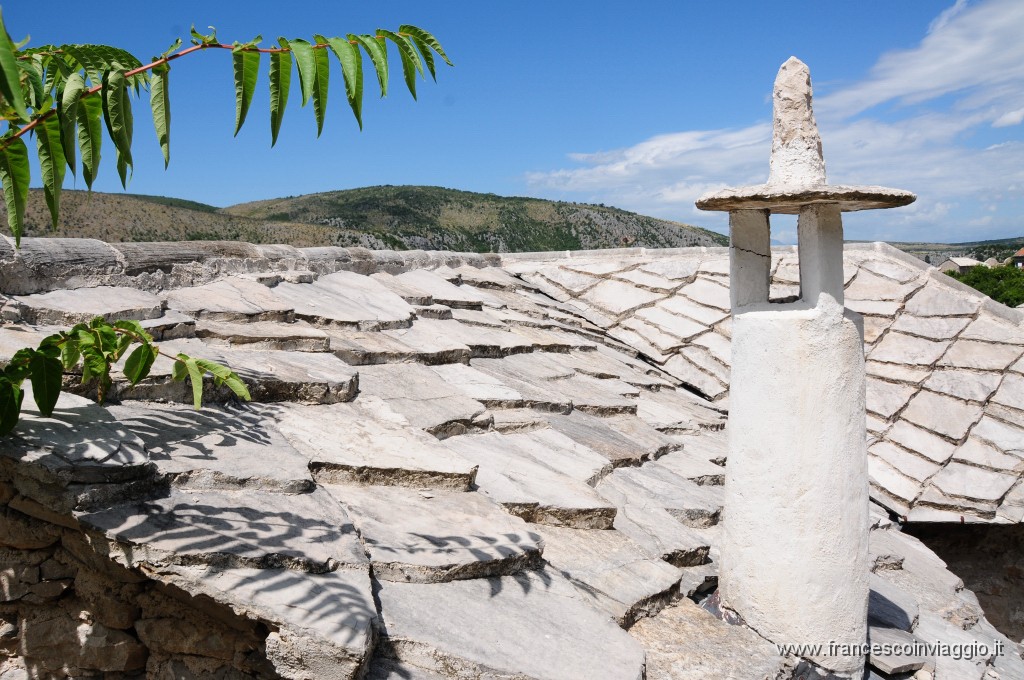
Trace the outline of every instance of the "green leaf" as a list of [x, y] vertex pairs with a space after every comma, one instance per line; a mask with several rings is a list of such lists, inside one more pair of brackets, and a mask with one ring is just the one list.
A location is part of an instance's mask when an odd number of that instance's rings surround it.
[[113, 328], [127, 331], [148, 343], [153, 342], [153, 337], [137, 320], [122, 319], [117, 321], [113, 324]]
[[102, 102], [100, 97], [90, 96], [80, 99], [77, 113], [78, 125], [78, 143], [82, 163], [83, 177], [90, 192], [97, 175], [101, 156], [102, 132]]
[[19, 247], [23, 229], [23, 222], [30, 178], [28, 150], [22, 138], [13, 138], [6, 147], [0, 150], [0, 178], [6, 206], [9, 226]]
[[88, 345], [80, 343], [83, 370], [82, 375], [82, 384], [89, 383], [93, 378], [101, 377], [109, 373], [109, 365], [103, 355], [95, 345]]
[[23, 396], [23, 391], [9, 380], [0, 376], [0, 436], [9, 434], [18, 423]]
[[17, 385], [20, 385], [25, 378], [31, 374], [30, 362], [36, 351], [30, 348], [21, 348], [14, 354], [3, 372], [6, 377]]
[[36, 352], [30, 361], [31, 379], [34, 399], [41, 414], [46, 417], [50, 417], [60, 395], [63, 371], [63, 366], [60, 360], [46, 355], [40, 352]]
[[165, 163], [165, 170], [169, 165], [169, 131], [171, 116], [169, 97], [169, 84], [168, 77], [170, 68], [165, 64], [154, 67], [151, 78], [150, 103], [155, 130]]
[[378, 29], [378, 34], [381, 35], [395, 43], [398, 48], [401, 57], [403, 68], [403, 72], [406, 84], [413, 98], [416, 99], [416, 78], [417, 72], [422, 75], [423, 69], [421, 61], [411, 40], [408, 38], [383, 29]]
[[234, 394], [246, 401], [252, 400], [247, 387], [237, 374], [226, 367], [213, 361], [196, 358], [195, 361], [200, 368], [211, 373], [215, 378], [218, 385], [223, 384], [230, 388]]
[[14, 47], [3, 23], [2, 14], [0, 14], [0, 94], [14, 110], [21, 120], [27, 121], [29, 116], [26, 106], [24, 94], [21, 87], [18, 65]]
[[236, 137], [244, 122], [252, 99], [257, 79], [260, 60], [260, 52], [245, 50], [237, 42], [232, 51], [232, 55], [236, 101], [236, 125], [234, 133]]
[[295, 39], [288, 41], [284, 41], [291, 50], [294, 56], [297, 69], [299, 74], [302, 97], [302, 106], [306, 105], [313, 94], [315, 77], [316, 65], [313, 54], [314, 50], [308, 41], [300, 39]]
[[180, 353], [177, 357], [184, 362], [192, 386], [194, 407], [197, 411], [202, 405], [203, 379], [204, 371], [197, 365], [196, 360]]
[[363, 78], [362, 57], [358, 45], [354, 45], [346, 39], [338, 38], [326, 38], [327, 43], [338, 59], [341, 65], [346, 89], [346, 96], [359, 125], [362, 130], [361, 109], [363, 90]]
[[197, 45], [204, 44], [217, 44], [216, 30], [213, 26], [207, 26], [213, 32], [208, 35], [204, 35], [196, 31], [194, 24], [193, 24], [190, 30], [193, 44]]
[[402, 25], [398, 28], [400, 33], [409, 34], [418, 44], [422, 42], [437, 53], [449, 66], [453, 66], [453, 64], [445, 53], [442, 47], [433, 35], [424, 30], [412, 25]]
[[[46, 203], [50, 213], [52, 227], [55, 231], [58, 224], [59, 204], [60, 194], [64, 179], [66, 161], [64, 152], [61, 142], [61, 131], [60, 122], [56, 116], [50, 116], [36, 126], [37, 149]], [[71, 147], [72, 153], [75, 148]]]
[[75, 142], [78, 112], [81, 96], [87, 89], [83, 76], [77, 72], [70, 75], [58, 97], [57, 106], [57, 114], [60, 124], [60, 140], [68, 166], [75, 175], [76, 167]]
[[65, 341], [61, 348], [61, 359], [65, 370], [70, 370], [76, 366], [81, 356], [77, 341], [73, 337], [69, 336]]
[[381, 92], [381, 97], [385, 97], [387, 93], [388, 82], [389, 78], [386, 46], [383, 38], [377, 38], [376, 36], [365, 34], [359, 35], [347, 34], [348, 40], [354, 40], [360, 44], [367, 52], [370, 57], [375, 69]]
[[433, 80], [436, 82], [435, 60], [432, 52], [427, 44], [413, 35], [409, 37], [418, 49], [426, 66], [427, 70], [431, 75]]
[[18, 60], [16, 63], [18, 68], [27, 80], [30, 87], [27, 91], [23, 90], [26, 96], [26, 104], [34, 109], [37, 114], [48, 108], [50, 106], [44, 106], [44, 99], [46, 95], [44, 88], [42, 67], [40, 58], [37, 57], [30, 60]]
[[133, 124], [130, 98], [127, 83], [122, 71], [108, 71], [103, 74], [102, 83], [103, 115], [108, 134], [115, 146], [117, 154], [117, 164], [122, 186], [126, 188], [127, 181], [126, 174], [128, 168], [132, 167], [131, 145]]
[[[293, 59], [291, 52], [275, 52], [270, 54], [270, 72], [269, 76], [270, 90], [270, 119], [272, 138], [272, 148], [275, 144], [286, 107], [290, 88], [290, 78]], [[279, 41], [283, 47], [287, 47], [287, 41], [283, 37]]]
[[[315, 116], [317, 124], [317, 137], [321, 134], [326, 111], [329, 77], [329, 55], [326, 48], [320, 48], [313, 51], [315, 68], [314, 73], [313, 102]], [[317, 34], [316, 39], [319, 44], [325, 44], [325, 39]]]
[[124, 373], [132, 385], [136, 385], [139, 381], [148, 376], [158, 352], [155, 346], [148, 344], [141, 344], [130, 354], [126, 360], [124, 368]]
[[184, 361], [180, 358], [186, 355], [178, 355], [178, 359], [172, 365], [172, 370], [171, 374], [172, 380], [180, 382], [188, 376], [188, 371]]

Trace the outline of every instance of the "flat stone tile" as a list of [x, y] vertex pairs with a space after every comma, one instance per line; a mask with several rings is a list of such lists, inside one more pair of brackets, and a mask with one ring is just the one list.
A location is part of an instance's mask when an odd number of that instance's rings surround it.
[[419, 288], [404, 280], [399, 279], [392, 274], [385, 272], [376, 272], [370, 276], [403, 299], [409, 304], [417, 306], [430, 306], [435, 304], [433, 297], [426, 291]]
[[211, 345], [244, 347], [248, 349], [256, 349], [313, 352], [327, 352], [330, 345], [329, 337], [325, 332], [303, 322], [287, 323], [258, 322], [250, 323], [240, 323], [204, 320], [200, 320], [195, 325], [194, 335]]
[[[511, 513], [529, 521], [557, 526], [604, 529], [611, 528], [616, 508], [600, 497], [581, 477], [586, 475], [587, 459], [573, 461], [571, 450], [558, 457], [549, 455], [540, 441], [523, 439], [546, 431], [540, 430], [526, 435], [503, 435], [496, 433], [449, 438], [442, 443], [463, 458], [479, 465], [476, 483], [480, 490]], [[575, 478], [560, 471], [569, 469], [575, 461]]]
[[992, 398], [992, 402], [1024, 411], [1024, 376], [1014, 373], [1006, 373], [1000, 386]]
[[293, 307], [264, 285], [249, 279], [235, 277], [200, 286], [173, 290], [166, 293], [164, 298], [169, 308], [196, 318], [226, 321], [290, 321], [293, 317]]
[[663, 294], [654, 292], [625, 282], [613, 280], [604, 280], [580, 295], [580, 299], [595, 306], [603, 312], [613, 317], [618, 317], [632, 310], [642, 306], [648, 305], [661, 298]]
[[417, 364], [385, 364], [360, 367], [360, 403], [368, 397], [378, 397], [393, 411], [405, 417], [409, 425], [440, 435], [448, 435], [461, 433], [476, 425], [485, 415], [486, 408], [480, 402], [469, 397], [430, 368]]
[[641, 269], [636, 269], [619, 273], [614, 276], [615, 278], [646, 289], [659, 293], [665, 293], [673, 291], [680, 283]]
[[921, 457], [907, 451], [889, 442], [883, 441], [872, 445], [869, 449], [869, 453], [885, 461], [907, 476], [921, 482], [927, 479], [933, 474], [940, 469], [939, 465], [926, 458]]
[[277, 418], [277, 427], [292, 446], [305, 455], [315, 479], [323, 483], [354, 483], [436, 488], [467, 491], [474, 482], [477, 466], [443, 446], [433, 437], [410, 427], [404, 419], [382, 408], [365, 411], [349, 404], [315, 407], [283, 406]]
[[977, 319], [972, 322], [960, 336], [962, 339], [975, 340], [986, 342], [1005, 343], [1017, 345], [1024, 345], [1024, 329], [1019, 325], [1015, 326], [982, 313]]
[[[180, 353], [221, 363], [237, 373], [246, 384], [254, 402], [297, 401], [307, 403], [332, 403], [351, 400], [355, 395], [358, 383], [358, 373], [333, 355], [326, 353], [234, 349], [225, 347], [215, 347], [196, 339], [161, 342], [161, 351], [172, 356]], [[117, 397], [132, 399], [162, 399], [188, 403], [192, 403], [192, 388], [186, 381], [176, 382], [170, 379], [173, 361], [160, 355], [154, 363], [149, 377], [133, 387], [119, 379], [114, 380]], [[215, 388], [209, 375], [204, 382], [204, 402], [234, 398], [226, 388]]]
[[166, 340], [195, 337], [196, 320], [191, 317], [175, 310], [167, 310], [157, 318], [140, 321], [140, 325], [158, 342]]
[[[559, 267], [545, 267], [537, 271], [537, 275], [549, 282], [570, 293], [574, 296], [601, 282], [601, 278]], [[529, 276], [522, 277], [531, 283], [534, 279]]]
[[709, 403], [681, 390], [663, 390], [653, 392], [642, 392], [637, 401], [638, 407], [637, 414], [644, 422], [660, 431], [671, 434], [724, 428], [727, 418], [720, 412], [710, 407]]
[[888, 418], [892, 416], [907, 404], [914, 394], [919, 390], [915, 387], [868, 378], [866, 382], [866, 402], [868, 410], [884, 418]]
[[0, 325], [0, 363], [7, 364], [16, 352], [24, 348], [35, 348], [50, 334], [49, 329], [34, 328], [26, 325], [16, 324], [18, 325]]
[[889, 331], [870, 352], [869, 357], [872, 361], [929, 366], [934, 364], [943, 354], [949, 344], [945, 341], [937, 342], [898, 332]]
[[370, 332], [329, 329], [331, 351], [347, 363], [357, 365], [414, 362], [430, 365], [456, 363], [468, 363], [471, 355], [470, 347], [440, 334], [434, 334], [417, 329], [414, 324], [412, 328]]
[[[654, 308], [660, 308], [669, 313], [685, 316], [706, 326], [711, 326], [721, 321], [729, 316], [730, 310], [704, 306], [683, 295], [677, 294], [666, 298], [655, 305]], [[710, 283], [705, 285], [720, 287]], [[717, 293], [715, 289], [711, 291]]]
[[[678, 354], [668, 359], [662, 367], [665, 371], [685, 384], [699, 391], [709, 399], [715, 400], [727, 393], [728, 389], [721, 379], [707, 372], [700, 364], [708, 365], [705, 356], [702, 362], [700, 355], [694, 352], [687, 352], [686, 356]], [[724, 373], [724, 369], [718, 369]]]
[[659, 353], [670, 354], [678, 350], [682, 345], [684, 341], [678, 337], [665, 332], [659, 327], [634, 317], [628, 317], [620, 323], [620, 327], [628, 333], [634, 333], [648, 343], [657, 349]]
[[480, 309], [485, 302], [490, 306], [497, 307], [501, 305], [496, 299], [485, 292], [454, 285], [435, 273], [424, 269], [414, 269], [397, 275], [395, 278], [402, 283], [426, 292], [438, 303], [455, 308]]
[[938, 363], [939, 366], [945, 366], [985, 370], [1003, 371], [1021, 355], [1022, 349], [1018, 346], [994, 344], [985, 342], [969, 340], [956, 340]]
[[388, 332], [390, 336], [410, 346], [433, 346], [440, 342], [468, 346], [472, 358], [500, 358], [515, 354], [534, 351], [534, 343], [531, 339], [503, 330], [467, 325], [454, 320], [448, 321], [420, 318], [409, 328], [398, 331]]
[[[953, 460], [1018, 475], [1024, 471], [1024, 459], [1020, 456], [1010, 455], [972, 435], [954, 453]], [[1023, 439], [1018, 446], [1024, 445]]]
[[258, 496], [247, 494], [248, 504], [238, 492], [183, 490], [172, 488], [168, 496], [82, 514], [77, 517], [83, 525], [102, 532], [124, 545], [124, 558], [133, 566], [143, 563], [156, 567], [165, 564], [205, 564], [222, 567], [276, 568], [285, 567], [319, 573], [331, 571], [339, 565], [362, 565], [366, 559], [353, 526], [341, 505], [323, 491], [295, 495], [269, 494]]
[[512, 409], [497, 409], [493, 411], [493, 429], [503, 434], [508, 434], [518, 432], [526, 432], [549, 427], [544, 413], [526, 408], [514, 408]]
[[900, 364], [885, 363], [868, 360], [865, 365], [867, 375], [880, 378], [888, 382], [896, 381], [916, 385], [920, 384], [931, 375], [932, 367], [924, 366], [908, 366]]
[[991, 443], [1005, 452], [1024, 458], [1024, 428], [985, 415], [971, 432], [971, 438], [979, 438]]
[[490, 408], [503, 408], [519, 406], [524, 400], [523, 394], [508, 386], [499, 378], [494, 375], [484, 372], [472, 366], [461, 364], [450, 364], [448, 365], [435, 366], [431, 369], [446, 382], [453, 386], [461, 393], [481, 403]]
[[644, 498], [637, 498], [625, 484], [607, 484], [599, 487], [597, 491], [617, 508], [614, 524], [615, 529], [628, 537], [650, 556], [660, 558], [676, 567], [690, 567], [705, 564], [708, 560], [710, 544], [705, 528], [696, 528], [684, 525], [665, 509], [649, 502]]
[[13, 298], [20, 306], [22, 320], [28, 323], [72, 325], [89, 321], [96, 316], [101, 316], [110, 321], [121, 319], [143, 320], [159, 317], [162, 313], [162, 301], [154, 294], [133, 288], [100, 286], [91, 288], [65, 289]]
[[940, 316], [969, 316], [974, 314], [980, 306], [980, 300], [976, 298], [970, 298], [952, 289], [930, 281], [925, 287], [920, 290], [907, 302], [905, 312], [919, 317]]
[[966, 400], [982, 402], [988, 399], [1000, 384], [1002, 376], [998, 373], [982, 372], [959, 369], [934, 370], [923, 386], [930, 390]]
[[885, 317], [894, 317], [901, 308], [900, 302], [888, 301], [860, 300], [854, 299], [848, 299], [844, 301], [846, 307], [860, 314], [867, 316], [871, 315]]
[[[903, 474], [896, 468], [877, 456], [869, 456], [868, 460], [869, 482], [874, 486], [884, 491], [889, 495], [905, 504], [910, 504], [922, 490], [921, 483]], [[882, 504], [890, 507], [883, 499]]]
[[18, 425], [0, 449], [0, 456], [17, 462], [22, 469], [33, 470], [32, 477], [39, 477], [39, 482], [65, 486], [70, 483], [120, 483], [153, 476], [154, 469], [144, 443], [129, 427], [108, 410], [88, 399], [63, 391], [50, 417], [43, 417], [36, 408], [30, 381], [24, 384], [23, 408]]
[[548, 415], [547, 420], [551, 428], [602, 455], [616, 467], [627, 465], [640, 465], [663, 455], [675, 447], [671, 439], [636, 418], [628, 416], [602, 418], [575, 411], [567, 415]]
[[510, 515], [483, 494], [434, 490], [428, 492], [398, 487], [366, 487], [326, 485], [325, 489], [346, 507], [358, 531], [368, 554], [376, 578], [390, 581], [428, 583], [506, 575], [539, 565], [542, 546], [539, 535], [520, 519]]
[[640, 265], [640, 270], [670, 279], [674, 281], [682, 281], [690, 278], [695, 274], [700, 263], [699, 258], [674, 258], [657, 259]]
[[955, 440], [962, 438], [973, 424], [979, 420], [982, 410], [980, 406], [971, 404], [949, 397], [924, 390], [921, 390], [911, 401], [902, 414], [903, 418], [924, 428]]
[[408, 327], [415, 314], [413, 307], [373, 278], [346, 271], [340, 271], [320, 278], [311, 284], [282, 283], [272, 289], [272, 293], [284, 303], [293, 306], [297, 317], [316, 324], [370, 330]]
[[[871, 666], [890, 675], [898, 673], [909, 673], [923, 668], [929, 664], [929, 658], [919, 655], [906, 655], [902, 654], [882, 655], [871, 654], [868, 659]], [[868, 636], [869, 644], [898, 649], [912, 647], [915, 643], [920, 644], [922, 641], [905, 631], [896, 628], [872, 626], [869, 625]]]
[[471, 285], [477, 288], [492, 289], [511, 291], [528, 286], [520, 279], [498, 267], [476, 267], [465, 265], [454, 270], [459, 274], [465, 284]]
[[706, 331], [708, 326], [670, 312], [659, 305], [638, 310], [633, 317], [658, 327], [661, 331], [681, 340], [689, 339]]
[[710, 486], [700, 486], [673, 473], [658, 463], [650, 463], [640, 468], [618, 468], [599, 482], [596, 488], [603, 496], [617, 493], [626, 494], [637, 503], [645, 502], [655, 507], [661, 507], [683, 524], [690, 527], [707, 527], [717, 524], [722, 510], [722, 488]]
[[703, 277], [698, 276], [695, 281], [681, 288], [679, 293], [702, 305], [724, 311], [730, 311], [731, 305], [728, 288]]
[[931, 481], [933, 485], [947, 495], [983, 502], [998, 502], [1017, 480], [1019, 475], [1001, 473], [963, 464], [955, 460], [948, 464]]
[[918, 427], [902, 419], [897, 421], [886, 434], [886, 438], [922, 455], [939, 464], [945, 463], [952, 455], [955, 445], [927, 430]]
[[861, 265], [862, 268], [900, 283], [906, 283], [922, 275], [922, 271], [918, 269], [913, 269], [906, 266], [901, 263], [886, 259], [879, 258], [865, 260]]
[[630, 629], [630, 634], [642, 644], [647, 653], [647, 677], [652, 679], [691, 680], [703, 680], [711, 678], [779, 678], [788, 660], [779, 655], [775, 646], [744, 626], [733, 626], [721, 621], [688, 599], [682, 599], [653, 617], [641, 620]]
[[[538, 680], [564, 680], [568, 678], [586, 678], [590, 680], [640, 680], [644, 675], [644, 649], [603, 612], [593, 609], [570, 583], [546, 570], [488, 579], [475, 579], [439, 584], [407, 584], [384, 582], [378, 594], [386, 630], [384, 643], [400, 661], [449, 676], [455, 673], [465, 677], [520, 677]], [[438, 626], [438, 621], [454, 621], [459, 625]], [[572, 644], [566, 644], [566, 634], [572, 634]]]
[[107, 407], [110, 413], [144, 443], [157, 473], [178, 488], [205, 490], [247, 490], [254, 494], [267, 492], [302, 493], [312, 491], [315, 486], [308, 468], [308, 457], [295, 449], [273, 424], [275, 409], [252, 404], [227, 408], [210, 404], [199, 410], [186, 406], [128, 402]]
[[608, 611], [620, 625], [629, 626], [638, 619], [655, 614], [672, 600], [680, 580], [680, 570], [657, 558], [653, 559], [625, 535], [615, 530], [582, 530], [537, 526], [536, 530], [543, 540], [545, 561], [563, 576], [578, 584], [589, 593], [596, 591], [606, 596], [603, 600]]
[[162, 568], [161, 579], [193, 595], [201, 595], [228, 606], [241, 616], [272, 624], [274, 629], [267, 639], [267, 656], [281, 668], [300, 660], [302, 670], [318, 678], [355, 678], [373, 650], [378, 620], [367, 566], [353, 568], [341, 568], [322, 574], [280, 568], [260, 569], [243, 568], [223, 569], [199, 566], [175, 566]]
[[845, 297], [849, 299], [870, 300], [889, 300], [902, 302], [915, 290], [921, 286], [913, 284], [902, 285], [890, 279], [876, 275], [869, 271], [864, 270], [859, 272], [853, 280], [846, 288]]
[[948, 340], [956, 336], [972, 321], [966, 317], [917, 317], [907, 314], [902, 314], [892, 325], [893, 330], [934, 340]]
[[920, 609], [917, 601], [913, 596], [902, 589], [883, 579], [873, 572], [869, 577], [870, 589], [869, 594], [868, 615], [870, 624], [878, 626], [884, 626], [910, 632], [916, 627], [919, 619]]
[[719, 486], [724, 485], [725, 468], [710, 462], [707, 458], [690, 452], [687, 446], [685, 450], [672, 452], [659, 459], [660, 464], [675, 474], [699, 485]]

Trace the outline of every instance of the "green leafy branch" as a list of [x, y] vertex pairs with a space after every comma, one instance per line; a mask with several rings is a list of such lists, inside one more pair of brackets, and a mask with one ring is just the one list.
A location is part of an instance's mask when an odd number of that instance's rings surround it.
[[63, 374], [81, 364], [82, 385], [95, 381], [97, 385], [97, 401], [103, 404], [112, 384], [111, 369], [134, 344], [136, 348], [127, 354], [122, 371], [132, 387], [149, 375], [157, 356], [163, 356], [174, 361], [171, 375], [174, 381], [190, 380], [192, 388], [194, 405], [197, 410], [202, 404], [203, 381], [206, 374], [212, 374], [215, 386], [225, 386], [241, 399], [250, 400], [249, 390], [236, 373], [216, 362], [191, 357], [181, 353], [173, 356], [160, 352], [152, 337], [136, 320], [120, 320], [110, 323], [102, 317], [96, 317], [87, 324], [81, 323], [44, 339], [37, 349], [25, 348], [17, 351], [0, 374], [0, 436], [10, 433], [19, 421], [24, 392], [22, 386], [27, 378], [30, 382], [35, 402], [41, 414], [50, 417], [63, 387]]
[[103, 126], [115, 148], [117, 172], [125, 189], [132, 170], [133, 116], [130, 93], [149, 88], [153, 124], [166, 166], [169, 162], [170, 117], [169, 82], [170, 62], [195, 52], [212, 49], [231, 49], [235, 96], [235, 136], [242, 129], [258, 78], [261, 54], [269, 54], [270, 125], [272, 147], [276, 142], [288, 99], [293, 62], [300, 81], [302, 107], [312, 101], [319, 137], [326, 113], [331, 53], [340, 64], [349, 106], [362, 130], [363, 52], [370, 58], [383, 98], [387, 93], [389, 77], [388, 42], [397, 47], [407, 88], [416, 99], [416, 79], [428, 72], [436, 82], [435, 54], [451, 67], [452, 63], [437, 40], [429, 32], [411, 25], [401, 25], [397, 32], [379, 29], [373, 34], [347, 34], [345, 38], [313, 35], [313, 41], [279, 38], [277, 48], [259, 48], [262, 36], [245, 43], [224, 44], [218, 41], [215, 30], [207, 36], [191, 28], [192, 45], [183, 49], [180, 39], [146, 65], [125, 50], [105, 45], [74, 44], [23, 49], [28, 39], [16, 45], [11, 39], [0, 16], [0, 118], [9, 126], [0, 139], [0, 179], [11, 231], [19, 246], [30, 179], [29, 152], [23, 138], [27, 133], [35, 134], [42, 182], [53, 228], [57, 227], [60, 195], [66, 168], [77, 174], [76, 145], [84, 180], [90, 191], [98, 173]]

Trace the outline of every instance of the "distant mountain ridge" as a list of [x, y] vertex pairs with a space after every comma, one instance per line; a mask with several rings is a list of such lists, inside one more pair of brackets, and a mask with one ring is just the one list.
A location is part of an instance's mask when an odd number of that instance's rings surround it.
[[434, 187], [408, 186], [379, 186], [265, 200], [221, 208], [191, 201], [164, 197], [65, 190], [62, 194], [60, 228], [51, 232], [42, 190], [31, 190], [25, 219], [26, 235], [99, 238], [106, 241], [239, 240], [260, 243], [287, 243], [298, 246], [361, 246], [378, 249], [424, 249], [490, 252], [597, 249], [619, 247], [674, 247], [726, 245], [729, 237], [698, 227], [649, 217], [611, 207], [519, 197], [507, 197]]

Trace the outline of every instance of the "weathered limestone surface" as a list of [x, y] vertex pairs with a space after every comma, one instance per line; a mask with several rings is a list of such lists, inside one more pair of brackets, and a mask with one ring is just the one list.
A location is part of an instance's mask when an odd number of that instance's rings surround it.
[[71, 325], [89, 321], [98, 315], [108, 320], [127, 319], [140, 320], [158, 318], [162, 312], [162, 304], [158, 297], [150, 293], [132, 288], [99, 286], [94, 288], [84, 288], [73, 290], [57, 290], [51, 292], [12, 298], [20, 307], [21, 318], [28, 323], [59, 325]]

